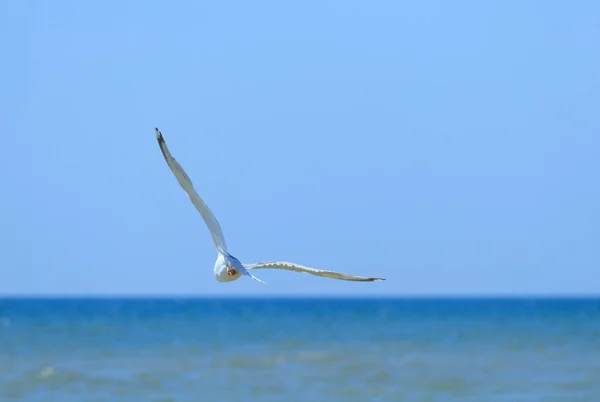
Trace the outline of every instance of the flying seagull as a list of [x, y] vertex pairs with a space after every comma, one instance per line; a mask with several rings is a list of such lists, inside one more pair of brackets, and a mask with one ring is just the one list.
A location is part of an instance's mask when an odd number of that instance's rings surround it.
[[354, 276], [332, 271], [311, 268], [288, 262], [266, 262], [251, 264], [243, 264], [236, 258], [228, 253], [222, 230], [217, 220], [207, 205], [196, 192], [190, 179], [182, 167], [170, 153], [161, 132], [155, 127], [157, 140], [165, 160], [181, 186], [202, 217], [209, 230], [218, 253], [217, 259], [214, 266], [214, 276], [218, 282], [230, 282], [238, 279], [242, 276], [248, 276], [261, 283], [267, 284], [255, 276], [249, 271], [257, 269], [280, 269], [302, 273], [306, 273], [328, 278], [350, 281], [372, 282], [385, 280], [382, 278]]

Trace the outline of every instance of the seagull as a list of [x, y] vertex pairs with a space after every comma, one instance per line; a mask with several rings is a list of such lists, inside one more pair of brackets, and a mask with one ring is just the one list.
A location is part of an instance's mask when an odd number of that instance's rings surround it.
[[370, 282], [386, 280], [382, 278], [355, 276], [333, 271], [312, 268], [293, 263], [283, 261], [277, 262], [263, 262], [251, 264], [243, 264], [228, 252], [223, 232], [216, 218], [207, 205], [197, 193], [194, 188], [192, 182], [182, 167], [171, 154], [159, 129], [155, 128], [157, 140], [165, 160], [178, 182], [202, 217], [211, 235], [218, 254], [214, 267], [214, 277], [219, 282], [230, 282], [238, 279], [243, 276], [247, 276], [265, 285], [267, 284], [253, 275], [250, 271], [258, 269], [278, 269], [310, 274], [322, 277], [348, 281]]

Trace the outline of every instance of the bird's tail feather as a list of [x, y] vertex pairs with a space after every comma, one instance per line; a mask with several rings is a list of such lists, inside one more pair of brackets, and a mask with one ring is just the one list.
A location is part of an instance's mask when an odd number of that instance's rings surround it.
[[259, 282], [263, 284], [264, 285], [265, 285], [267, 284], [268, 283], [259, 279], [255, 276], [253, 275], [249, 272], [248, 271], [248, 275], [257, 282]]
[[248, 271], [246, 270], [245, 269], [245, 274], [249, 276], [256, 281], [265, 285], [267, 285], [267, 283], [263, 281], [256, 277]]

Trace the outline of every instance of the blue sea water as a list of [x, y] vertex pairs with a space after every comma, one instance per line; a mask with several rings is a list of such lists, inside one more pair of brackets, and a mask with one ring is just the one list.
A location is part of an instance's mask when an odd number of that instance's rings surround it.
[[600, 401], [600, 299], [0, 299], [0, 401], [398, 401]]

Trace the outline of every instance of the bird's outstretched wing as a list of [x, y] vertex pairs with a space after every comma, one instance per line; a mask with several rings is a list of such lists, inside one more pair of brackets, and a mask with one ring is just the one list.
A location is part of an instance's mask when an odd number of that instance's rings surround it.
[[292, 263], [283, 261], [281, 262], [267, 262], [251, 264], [244, 264], [244, 266], [247, 270], [258, 269], [282, 269], [302, 273], [306, 273], [318, 276], [341, 280], [367, 282], [382, 281], [386, 279], [382, 278], [378, 278], [355, 276], [333, 271], [323, 270], [307, 267]]
[[177, 180], [192, 202], [202, 217], [209, 230], [216, 248], [226, 254], [226, 245], [222, 230], [217, 220], [209, 208], [196, 192], [190, 179], [184, 170], [174, 157], [170, 153], [161, 132], [156, 127], [155, 129], [157, 140], [163, 155], [169, 167], [175, 176]]

